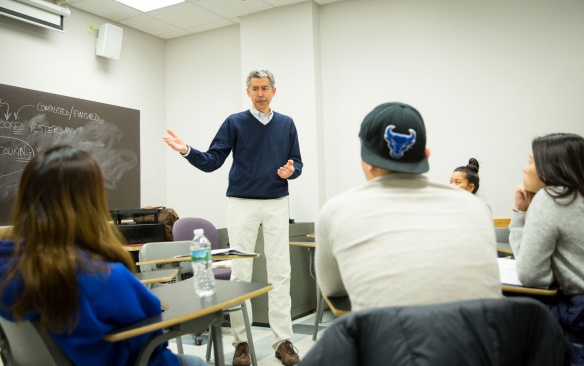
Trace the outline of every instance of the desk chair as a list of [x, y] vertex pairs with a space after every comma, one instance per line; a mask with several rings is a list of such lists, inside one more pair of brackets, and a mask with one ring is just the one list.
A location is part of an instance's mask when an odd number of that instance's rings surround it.
[[509, 237], [510, 231], [509, 227], [494, 227], [495, 231], [496, 239], [497, 243], [509, 243]]
[[[143, 245], [140, 249], [138, 256], [140, 262], [159, 259], [172, 258], [178, 255], [189, 255], [190, 253], [191, 240], [175, 241], [151, 242]], [[179, 270], [176, 280], [180, 281], [182, 279], [192, 276], [192, 266], [189, 260], [183, 262], [179, 262], [152, 264], [146, 264], [140, 265], [140, 272], [154, 271], [155, 270], [173, 268], [178, 268]]]
[[[316, 286], [316, 302], [317, 306], [316, 311], [315, 320], [312, 339], [314, 341], [316, 341], [318, 332], [319, 330], [318, 326], [322, 321], [323, 313], [326, 307], [326, 303], [321, 291], [319, 287], [317, 281]], [[310, 252], [310, 263], [309, 268], [311, 277], [316, 280], [316, 275], [314, 266], [315, 248], [309, 248]]]
[[[220, 241], [218, 232], [215, 226], [207, 220], [202, 218], [186, 217], [178, 220], [174, 223], [173, 230], [173, 236], [174, 240], [192, 240], [194, 236], [194, 230], [200, 228], [204, 229], [204, 234], [210, 241], [212, 249], [220, 249]], [[213, 268], [213, 272], [216, 279], [230, 280], [231, 274], [231, 268]]]
[[[191, 240], [194, 236], [194, 230], [200, 228], [204, 229], [204, 234], [210, 241], [212, 249], [220, 249], [220, 241], [218, 232], [215, 226], [206, 219], [193, 217], [185, 217], [178, 220], [174, 223], [173, 230], [173, 238], [176, 240]], [[236, 311], [242, 311], [250, 352], [250, 356], [252, 361], [252, 365], [257, 366], [257, 361], [255, 351], [247, 309], [245, 302], [235, 307], [224, 309], [225, 314]], [[231, 268], [213, 268], [215, 278], [219, 280], [230, 280], [231, 274]], [[209, 334], [206, 355], [206, 360], [209, 362], [212, 348], [212, 334]]]
[[495, 218], [494, 217], [493, 222], [494, 227], [509, 227], [511, 219], [512, 218]]
[[512, 298], [483, 299], [431, 305], [374, 308], [353, 312], [342, 317], [329, 327], [321, 338], [300, 361], [299, 366], [387, 365], [400, 366], [419, 364], [430, 364], [436, 366], [467, 365], [504, 366], [567, 366], [571, 364], [569, 348], [559, 324], [544, 305], [538, 301], [530, 298], [516, 297]]
[[[316, 304], [317, 304], [315, 317], [314, 324], [313, 335], [312, 337], [313, 341], [316, 341], [318, 330], [319, 332], [318, 326], [322, 321], [323, 313], [325, 309], [326, 304], [321, 291], [316, 280], [315, 265], [314, 260], [315, 256], [316, 244], [314, 241], [310, 241], [306, 242], [302, 241], [290, 241], [288, 245], [294, 246], [298, 246], [307, 248], [309, 252], [309, 273], [311, 277], [315, 280], [316, 288]], [[316, 237], [312, 234], [309, 235], [311, 236], [307, 235], [308, 239], [312, 240]]]
[[[316, 304], [317, 304], [315, 316], [314, 326], [312, 338], [313, 341], [316, 341], [319, 328], [319, 324], [322, 323], [322, 319], [324, 311], [327, 306], [325, 299], [317, 283], [316, 284]], [[310, 254], [309, 273], [312, 278], [316, 280], [315, 264], [314, 262], [316, 246], [307, 246]]]
[[0, 345], [3, 364], [7, 366], [73, 366], [73, 364], [65, 353], [58, 344], [48, 332], [40, 327], [40, 321], [37, 319], [30, 321], [13, 322], [0, 317]]
[[499, 245], [497, 247], [497, 251], [498, 257], [504, 257], [513, 256], [512, 250], [509, 244], [509, 237], [510, 231], [509, 227], [511, 219], [509, 218], [494, 218], [493, 223], [496, 236], [496, 240]]
[[[145, 243], [141, 248], [138, 255], [140, 262], [158, 259], [171, 258], [177, 255], [185, 255], [190, 253], [191, 240], [187, 241], [175, 241], [155, 242]], [[186, 261], [184, 262], [178, 262], [140, 265], [140, 271], [143, 272], [169, 268], [178, 268], [179, 271], [174, 281], [179, 281], [192, 275], [192, 267], [190, 261]], [[178, 337], [176, 340], [178, 353], [183, 354], [182, 338]]]
[[316, 302], [317, 306], [315, 315], [315, 319], [312, 340], [316, 342], [318, 332], [319, 330], [318, 326], [321, 322], [322, 324], [322, 319], [326, 304], [323, 295], [322, 297], [322, 292], [319, 287], [317, 282], [316, 289]]
[[495, 232], [497, 245], [497, 249], [498, 257], [506, 257], [513, 256], [513, 252], [510, 246], [509, 241], [510, 230], [509, 227], [494, 227]]

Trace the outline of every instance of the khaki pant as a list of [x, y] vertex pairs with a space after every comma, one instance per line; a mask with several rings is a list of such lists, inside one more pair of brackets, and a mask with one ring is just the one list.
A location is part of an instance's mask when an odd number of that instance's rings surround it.
[[[275, 287], [268, 293], [269, 323], [275, 337], [272, 346], [275, 351], [280, 343], [292, 337], [290, 282], [291, 273], [289, 243], [289, 221], [288, 196], [277, 199], [259, 200], [251, 199], [229, 198], [227, 217], [227, 224], [230, 246], [239, 248], [245, 251], [255, 252], [258, 229], [262, 224], [264, 243], [264, 254], [266, 258], [268, 282]], [[252, 281], [253, 259], [238, 259], [232, 261], [231, 281]], [[230, 314], [231, 324], [234, 335], [234, 346], [241, 342], [247, 342], [242, 314], [238, 311]], [[247, 301], [247, 306], [250, 324], [253, 322], [252, 315], [251, 302]]]

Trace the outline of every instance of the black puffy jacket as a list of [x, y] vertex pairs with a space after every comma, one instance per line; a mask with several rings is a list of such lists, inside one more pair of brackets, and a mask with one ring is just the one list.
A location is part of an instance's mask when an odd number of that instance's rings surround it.
[[570, 353], [560, 327], [544, 305], [531, 298], [513, 297], [509, 298], [475, 300], [435, 305], [379, 308], [362, 310], [348, 314], [340, 318], [325, 331], [323, 336], [302, 359], [299, 365], [304, 366], [382, 365], [411, 366], [570, 366]]

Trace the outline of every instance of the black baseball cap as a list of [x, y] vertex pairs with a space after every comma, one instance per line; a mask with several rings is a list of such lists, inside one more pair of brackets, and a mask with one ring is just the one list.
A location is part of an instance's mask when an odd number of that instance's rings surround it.
[[426, 154], [426, 134], [425, 125], [421, 115], [416, 109], [407, 104], [396, 102], [382, 104], [374, 108], [364, 119], [361, 125], [359, 136], [361, 140], [361, 157], [363, 161], [371, 165], [396, 172], [411, 173], [424, 173], [430, 170]]

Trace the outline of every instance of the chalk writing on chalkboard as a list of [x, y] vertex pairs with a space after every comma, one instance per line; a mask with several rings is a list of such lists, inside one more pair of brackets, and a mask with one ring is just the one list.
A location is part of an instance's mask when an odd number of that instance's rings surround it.
[[9, 224], [10, 213], [22, 171], [27, 163], [42, 150], [57, 144], [69, 144], [89, 152], [98, 162], [103, 170], [108, 196], [108, 202], [111, 209], [140, 207], [140, 140], [139, 111], [132, 109], [0, 84], [0, 225]]

